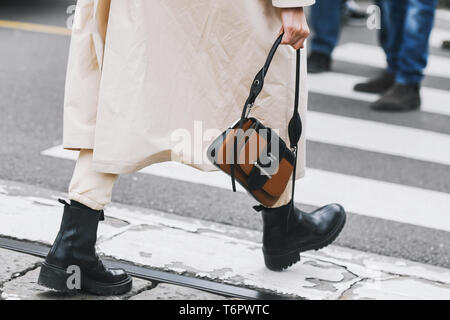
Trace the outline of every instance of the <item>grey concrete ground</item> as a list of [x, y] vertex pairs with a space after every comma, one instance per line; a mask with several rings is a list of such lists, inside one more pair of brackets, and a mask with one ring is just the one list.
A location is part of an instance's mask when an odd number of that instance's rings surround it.
[[[297, 299], [318, 299], [322, 300], [339, 299], [450, 299], [450, 270], [400, 259], [382, 256], [332, 245], [322, 250], [301, 253], [301, 261], [284, 272], [273, 272], [265, 268], [261, 248], [261, 232], [163, 212], [113, 203], [109, 208], [105, 221], [99, 225], [97, 248], [98, 253], [111, 259], [128, 262], [127, 267], [133, 270], [133, 266], [144, 266], [153, 272], [164, 271], [166, 276], [181, 275], [191, 283], [202, 278], [212, 290], [211, 281], [246, 289], [250, 289]], [[23, 239], [32, 244], [51, 245], [56, 235], [62, 214], [62, 206], [54, 199], [64, 196], [55, 191], [19, 183], [0, 180], [0, 236], [0, 245], [17, 246], [17, 242], [5, 242], [4, 238]], [[88, 295], [72, 296], [61, 295], [36, 285], [40, 261], [23, 255], [0, 251], [0, 259], [3, 263], [1, 290], [5, 299], [99, 299]], [[177, 286], [156, 284], [135, 280], [131, 293], [113, 299], [211, 299], [217, 296]]]
[[[71, 161], [50, 158], [39, 155], [42, 150], [61, 143], [64, 81], [69, 41], [68, 37], [0, 28], [0, 140], [0, 179], [21, 182], [65, 192], [74, 166]], [[247, 195], [231, 193], [222, 189], [140, 174], [122, 176], [115, 189], [114, 201], [223, 223], [256, 229], [260, 229], [261, 219], [251, 208], [254, 203]], [[309, 167], [397, 183], [450, 193], [450, 170], [448, 166], [343, 147], [311, 142], [308, 146], [307, 162]], [[337, 241], [337, 245], [394, 257], [399, 257], [450, 268], [450, 236], [447, 232], [357, 215], [350, 214], [347, 227]], [[370, 111], [364, 102], [316, 94], [310, 94], [310, 110], [399, 125], [450, 134], [450, 117], [423, 112], [387, 115]], [[75, 1], [42, 1], [8, 0], [0, 3], [0, 19], [4, 19], [64, 26], [67, 18], [66, 8]], [[346, 27], [342, 35], [342, 42], [376, 43], [376, 33], [362, 28]], [[378, 72], [376, 68], [341, 62], [336, 62], [334, 66], [335, 71], [356, 75], [370, 76]], [[426, 77], [424, 84], [437, 89], [450, 90], [450, 80], [436, 77]], [[432, 53], [445, 57], [450, 57], [450, 52], [432, 48]], [[442, 27], [450, 27], [444, 23]]]
[[207, 300], [211, 300], [226, 299], [224, 297], [197, 290], [164, 283], [153, 283], [149, 281], [133, 278], [133, 288], [131, 292], [121, 296], [104, 297], [85, 294], [79, 294], [75, 295], [59, 293], [48, 289], [37, 284], [36, 281], [38, 277], [42, 259], [8, 250], [0, 249], [0, 290], [0, 300], [107, 300]]

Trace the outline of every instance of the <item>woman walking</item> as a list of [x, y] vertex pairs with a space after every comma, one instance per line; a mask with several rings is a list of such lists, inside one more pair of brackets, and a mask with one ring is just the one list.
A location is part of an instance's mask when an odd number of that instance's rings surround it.
[[[206, 171], [215, 169], [213, 165], [205, 160], [204, 152], [215, 136], [204, 138], [201, 155], [190, 147], [180, 147], [176, 132], [193, 133], [196, 122], [200, 121], [203, 128], [217, 130], [216, 136], [239, 116], [254, 75], [264, 62], [269, 48], [277, 35], [284, 31], [282, 46], [275, 57], [263, 91], [253, 114], [268, 126], [279, 129], [280, 137], [288, 140], [287, 126], [294, 102], [296, 54], [294, 49], [304, 48], [309, 32], [303, 7], [314, 4], [314, 0], [214, 0], [172, 0], [168, 1], [148, 0], [79, 0], [72, 37], [66, 85], [64, 113], [64, 148], [80, 151], [69, 189], [70, 204], [66, 202], [60, 230], [43, 266], [38, 283], [62, 291], [71, 291], [66, 286], [68, 266], [75, 265], [81, 269], [81, 290], [101, 295], [120, 294], [131, 289], [131, 279], [124, 270], [109, 269], [104, 266], [95, 251], [98, 221], [102, 219], [104, 206], [110, 202], [114, 183], [120, 174], [132, 173], [152, 164], [165, 161], [177, 161]], [[262, 207], [263, 224], [263, 251], [279, 258], [277, 263], [266, 264], [270, 269], [281, 270], [298, 261], [300, 252], [323, 247], [333, 242], [342, 229], [345, 221], [345, 212], [340, 205], [329, 205], [311, 213], [304, 213], [297, 209], [289, 215], [291, 194], [289, 185], [272, 208]], [[305, 123], [307, 103], [306, 55], [303, 53], [301, 64], [300, 115]], [[297, 179], [305, 174], [305, 139], [303, 135], [298, 148]]]

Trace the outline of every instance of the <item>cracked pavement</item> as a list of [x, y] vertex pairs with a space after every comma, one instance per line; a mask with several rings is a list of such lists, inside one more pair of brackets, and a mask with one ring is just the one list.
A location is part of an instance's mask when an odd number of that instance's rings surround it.
[[[450, 270], [442, 268], [335, 246], [330, 246], [320, 251], [303, 253], [301, 262], [284, 272], [273, 272], [265, 269], [261, 249], [261, 235], [259, 231], [179, 216], [154, 210], [116, 204], [111, 204], [106, 212], [106, 221], [100, 225], [99, 232], [98, 250], [103, 256], [150, 268], [214, 281], [304, 299], [450, 299]], [[50, 190], [12, 182], [0, 181], [0, 235], [45, 244], [51, 244], [58, 229], [63, 207], [55, 200], [65, 195]], [[41, 260], [27, 255], [1, 250], [0, 289], [3, 299], [88, 299], [88, 296], [70, 297], [59, 295], [37, 285], [36, 281]], [[114, 299], [218, 299], [222, 297], [196, 290], [164, 284], [154, 285], [147, 281], [136, 279], [131, 293]]]
[[1, 274], [0, 287], [0, 300], [154, 300], [167, 299], [200, 300], [223, 299], [222, 297], [201, 291], [169, 284], [155, 284], [149, 281], [133, 278], [133, 287], [132, 291], [124, 295], [118, 296], [106, 297], [94, 296], [86, 294], [76, 294], [78, 295], [59, 293], [40, 286], [36, 283], [42, 259], [21, 253], [0, 249], [0, 259], [2, 262], [0, 269]]

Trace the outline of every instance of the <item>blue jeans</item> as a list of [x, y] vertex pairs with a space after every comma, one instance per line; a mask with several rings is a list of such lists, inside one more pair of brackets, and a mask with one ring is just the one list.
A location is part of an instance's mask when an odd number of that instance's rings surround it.
[[[423, 71], [427, 64], [429, 48], [428, 47], [429, 37], [433, 26], [435, 10], [438, 0], [378, 0], [377, 3], [380, 7], [382, 12], [381, 21], [381, 29], [379, 33], [379, 41], [386, 54], [388, 67], [388, 71], [394, 74], [398, 83], [405, 84], [419, 84], [423, 78]], [[312, 29], [314, 33], [311, 44], [312, 51], [330, 54], [336, 45], [339, 37], [341, 18], [341, 10], [344, 0], [317, 0], [316, 5], [312, 6], [310, 19]]]
[[315, 5], [311, 6], [310, 17], [310, 23], [314, 34], [311, 41], [311, 50], [314, 52], [318, 52], [330, 55], [337, 43], [340, 32], [342, 5], [343, 7], [344, 0], [317, 0]]
[[429, 49], [429, 38], [433, 26], [435, 11], [438, 0], [379, 0], [378, 4], [382, 10], [381, 27], [379, 34], [380, 43], [386, 54], [388, 67], [388, 70], [395, 75], [397, 83], [414, 85], [420, 83], [423, 78], [423, 71], [427, 65]]

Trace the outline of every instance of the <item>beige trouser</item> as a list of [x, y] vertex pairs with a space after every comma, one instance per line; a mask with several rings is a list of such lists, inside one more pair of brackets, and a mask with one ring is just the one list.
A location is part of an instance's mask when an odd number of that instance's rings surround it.
[[[119, 176], [115, 174], [110, 174], [100, 173], [93, 170], [92, 166], [93, 150], [81, 150], [78, 158], [69, 188], [69, 199], [79, 202], [95, 210], [103, 210], [104, 206], [111, 201], [113, 185]], [[274, 206], [274, 208], [282, 206], [290, 202], [292, 185], [290, 181], [285, 190], [280, 198]]]

